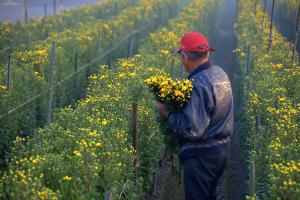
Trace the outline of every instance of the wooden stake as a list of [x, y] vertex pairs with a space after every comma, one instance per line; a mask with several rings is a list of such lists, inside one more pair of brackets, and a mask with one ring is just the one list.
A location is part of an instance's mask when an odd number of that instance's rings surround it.
[[182, 80], [183, 76], [183, 71], [184, 65], [182, 65], [180, 71], [180, 77]]
[[138, 104], [134, 103], [132, 105], [132, 124], [133, 144], [132, 144], [135, 151], [136, 151], [136, 155], [134, 161], [134, 169], [135, 179], [137, 179], [138, 175], [138, 165], [137, 167], [138, 159], [138, 132], [137, 111], [137, 105]]
[[254, 7], [254, 11], [256, 17], [257, 11], [257, 0], [255, 0]]
[[47, 4], [44, 4], [44, 17], [48, 16], [47, 15]]
[[255, 163], [253, 160], [251, 163], [251, 172], [250, 177], [249, 192], [250, 196], [253, 196], [255, 193], [255, 186], [256, 172]]
[[112, 60], [110, 60], [110, 64], [109, 65], [111, 70], [114, 70], [114, 61]]
[[[77, 73], [75, 73], [74, 78], [74, 101], [76, 101], [77, 97]], [[74, 71], [77, 72], [78, 68], [79, 61], [78, 57], [79, 59], [78, 54], [78, 48], [76, 48], [75, 58]]]
[[28, 5], [27, 0], [25, 0], [24, 3], [24, 9], [25, 19], [25, 23], [29, 22], [28, 21]]
[[56, 14], [56, 0], [53, 0], [53, 12], [55, 16]]
[[239, 11], [239, 1], [241, 0], [236, 0], [236, 21], [238, 21]]
[[128, 46], [128, 57], [131, 57], [133, 54], [133, 36], [132, 34], [129, 38], [129, 39], [128, 43], [129, 41]]
[[110, 192], [106, 192], [105, 195], [105, 200], [112, 200], [112, 193]]
[[247, 47], [247, 54], [246, 61], [247, 71], [247, 75], [250, 76], [251, 72], [251, 65], [250, 67], [251, 63], [251, 48], [249, 44]]
[[[256, 186], [255, 182], [256, 178], [256, 172], [255, 159], [253, 159], [251, 163], [251, 172], [250, 177], [249, 192], [251, 196], [255, 194], [256, 192]], [[260, 127], [261, 123], [261, 119], [260, 115], [259, 115], [255, 117], [255, 122], [256, 126], [254, 138], [253, 143], [253, 150], [256, 151], [256, 139], [259, 134]]]
[[248, 78], [247, 87], [247, 91], [251, 90], [250, 89], [250, 82], [251, 76], [250, 78], [251, 74], [251, 47], [249, 44], [247, 47], [247, 52], [246, 61], [247, 73], [246, 71]]
[[51, 112], [52, 106], [53, 90], [53, 86], [54, 74], [54, 70], [55, 54], [55, 48], [56, 44], [55, 41], [52, 41], [52, 45], [51, 58], [50, 75], [50, 79], [49, 92], [49, 96], [47, 106], [46, 123], [48, 125], [50, 125], [51, 121]]
[[6, 91], [9, 92], [10, 92], [11, 84], [11, 58], [10, 54], [8, 58], [8, 62], [7, 77], [7, 82]]
[[270, 51], [272, 45], [273, 37], [273, 30], [272, 32], [273, 26], [274, 11], [275, 4], [275, 0], [272, 1], [272, 5], [271, 20], [270, 31], [269, 38], [268, 51]]
[[267, 0], [264, 0], [264, 6], [263, 11], [263, 15], [262, 28], [263, 32], [265, 28], [265, 20], [266, 10], [267, 4]]
[[171, 77], [174, 78], [174, 67], [175, 61], [176, 60], [172, 59], [171, 68]]

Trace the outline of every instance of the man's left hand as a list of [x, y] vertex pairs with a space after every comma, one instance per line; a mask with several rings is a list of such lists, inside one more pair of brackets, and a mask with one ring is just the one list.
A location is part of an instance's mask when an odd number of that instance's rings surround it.
[[158, 101], [156, 101], [156, 108], [158, 112], [159, 112], [161, 116], [166, 117], [168, 117], [169, 113], [168, 109], [167, 111], [167, 106], [166, 105], [161, 103]]

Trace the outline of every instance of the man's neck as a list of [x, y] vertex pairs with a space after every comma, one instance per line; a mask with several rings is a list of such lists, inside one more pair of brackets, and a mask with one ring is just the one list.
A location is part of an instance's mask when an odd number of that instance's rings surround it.
[[189, 72], [191, 72], [199, 66], [207, 62], [208, 62], [209, 59], [207, 59], [209, 58], [205, 59], [193, 62], [192, 64], [191, 62], [191, 65], [189, 69]]

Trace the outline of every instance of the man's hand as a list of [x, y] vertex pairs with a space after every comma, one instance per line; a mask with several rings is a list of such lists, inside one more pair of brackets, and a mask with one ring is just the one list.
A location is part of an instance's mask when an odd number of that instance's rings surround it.
[[167, 109], [166, 105], [161, 103], [158, 101], [156, 101], [156, 107], [157, 111], [161, 114], [160, 115], [164, 117], [168, 117], [169, 113], [169, 111]]

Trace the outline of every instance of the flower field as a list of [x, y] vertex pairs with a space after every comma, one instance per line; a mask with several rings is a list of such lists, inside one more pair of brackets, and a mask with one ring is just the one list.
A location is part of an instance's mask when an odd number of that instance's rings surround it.
[[[172, 71], [174, 76], [180, 76], [182, 69], [175, 67], [178, 61], [170, 58], [172, 50], [176, 48], [178, 40], [183, 33], [191, 29], [196, 30], [200, 28], [204, 32], [208, 32], [211, 24], [207, 23], [213, 19], [213, 15], [208, 17], [206, 23], [198, 20], [216, 6], [218, 1], [212, 1], [204, 6], [203, 0], [194, 0], [182, 9], [178, 17], [169, 20], [168, 25], [149, 35], [148, 39], [139, 49], [139, 54], [131, 58], [119, 59], [114, 69], [110, 69], [107, 65], [101, 65], [97, 75], [91, 75], [89, 79], [88, 93], [87, 98], [78, 102], [75, 109], [70, 106], [57, 110], [53, 115], [53, 121], [49, 127], [37, 129], [32, 137], [17, 137], [14, 143], [8, 172], [1, 178], [2, 198], [25, 199], [79, 199], [83, 198], [92, 199], [103, 197], [105, 191], [111, 191], [116, 198], [125, 199], [143, 199], [151, 188], [152, 173], [164, 149], [163, 136], [156, 122], [156, 115], [153, 108], [154, 97], [150, 92], [148, 87], [144, 81], [148, 78], [155, 75], [168, 75]], [[138, 151], [134, 150], [131, 145], [132, 119], [131, 106], [135, 103], [138, 107], [138, 115], [139, 146]], [[134, 159], [138, 159], [138, 177], [134, 176]], [[151, 1], [158, 6], [167, 5], [167, 1]], [[174, 5], [178, 1], [168, 1]], [[198, 13], [191, 16], [187, 13]], [[172, 68], [170, 63], [174, 63]]]
[[[154, 102], [159, 101], [173, 111], [183, 109], [191, 97], [192, 83], [188, 79], [180, 56], [173, 55], [183, 34], [190, 31], [198, 31], [207, 36], [211, 44], [218, 46], [210, 60], [225, 60], [233, 66], [222, 66], [231, 78], [235, 100], [235, 124], [234, 133], [238, 138], [232, 137], [231, 150], [229, 169], [222, 178], [218, 199], [233, 199], [230, 194], [238, 184], [245, 185], [245, 191], [238, 191], [240, 199], [298, 200], [300, 196], [300, 63], [297, 51], [292, 65], [292, 35], [288, 33], [295, 24], [294, 20], [299, 2], [295, 0], [280, 0], [276, 2], [274, 23], [270, 34], [271, 18], [267, 7], [264, 13], [264, 1], [249, 0], [105, 0], [96, 4], [66, 11], [56, 15], [13, 24], [6, 22], [0, 23], [0, 199], [104, 199], [108, 191], [112, 194], [112, 199], [138, 200], [145, 199], [165, 200], [168, 192], [161, 197], [154, 192], [159, 186], [162, 192], [172, 184], [168, 175], [157, 180], [161, 168], [172, 168], [172, 177], [175, 166], [167, 166], [162, 167], [162, 157], [169, 153], [172, 157], [178, 149], [175, 137], [168, 134], [167, 124], [157, 113]], [[222, 22], [231, 20], [225, 8], [228, 3], [237, 8], [232, 30], [219, 30]], [[235, 43], [229, 59], [223, 48], [231, 39]], [[287, 32], [282, 31], [280, 20], [287, 21]], [[235, 160], [234, 154], [238, 154], [239, 159]]]
[[[158, 26], [166, 23], [167, 19], [177, 14], [176, 12], [178, 4], [178, 0], [167, 0], [169, 1], [155, 0], [151, 1], [145, 0], [138, 2], [134, 7], [129, 7], [121, 11], [118, 15], [114, 16], [107, 20], [98, 19], [92, 23], [85, 23], [73, 29], [67, 29], [60, 33], [50, 36], [36, 44], [32, 45], [30, 50], [17, 50], [12, 53], [11, 86], [10, 92], [6, 92], [7, 72], [7, 68], [4, 64], [0, 68], [1, 79], [0, 80], [0, 108], [1, 112], [0, 135], [2, 139], [0, 143], [1, 162], [9, 151], [10, 141], [17, 135], [30, 135], [36, 127], [44, 125], [47, 114], [46, 109], [48, 94], [50, 71], [52, 41], [56, 41], [55, 56], [54, 81], [56, 85], [53, 97], [52, 107], [56, 108], [73, 103], [79, 98], [83, 97], [88, 83], [87, 77], [91, 74], [96, 72], [95, 67], [102, 63], [106, 63], [118, 57], [123, 57], [128, 55], [128, 40], [124, 41], [122, 46], [113, 51], [111, 49], [135, 30], [145, 27], [142, 31], [132, 37], [135, 43], [134, 48], [144, 39], [148, 32], [154, 30]], [[12, 114], [4, 115], [24, 102], [40, 94], [44, 94], [43, 95]], [[86, 70], [77, 71], [82, 66], [88, 66]], [[75, 71], [77, 76], [67, 77]], [[160, 9], [166, 9], [163, 14]], [[102, 57], [100, 60], [94, 58]], [[103, 58], [103, 54], [108, 55]], [[108, 51], [113, 53], [107, 54]]]
[[125, 8], [133, 5], [138, 2], [133, 0], [127, 1], [106, 0], [91, 6], [89, 5], [83, 7], [78, 10], [76, 9], [70, 9], [58, 15], [50, 16], [46, 17], [42, 17], [38, 19], [32, 19], [26, 23], [19, 22], [14, 25], [13, 23], [9, 22], [0, 23], [0, 46], [1, 64], [6, 62], [6, 58], [13, 49], [13, 48], [17, 48], [18, 50], [25, 49], [29, 49], [28, 45], [31, 46], [31, 43], [35, 43], [48, 37], [49, 36], [59, 32], [79, 26], [85, 23], [93, 23], [100, 19], [106, 19], [115, 15]]
[[[238, 20], [235, 27], [238, 40], [237, 58], [242, 70], [244, 89], [245, 118], [247, 125], [244, 129], [246, 134], [243, 136], [245, 140], [245, 153], [248, 155], [250, 176], [249, 184], [254, 186], [255, 190], [249, 199], [298, 199], [300, 195], [300, 156], [299, 152], [300, 114], [300, 66], [298, 60], [291, 66], [291, 46], [276, 28], [273, 29], [274, 38], [270, 51], [268, 51], [269, 35], [269, 28], [263, 29], [262, 23], [264, 14], [261, 5], [257, 6], [256, 15], [253, 9], [254, 1], [241, 1], [240, 3]], [[270, 27], [270, 19], [265, 19], [265, 27]]]

